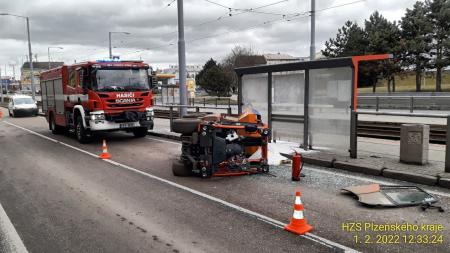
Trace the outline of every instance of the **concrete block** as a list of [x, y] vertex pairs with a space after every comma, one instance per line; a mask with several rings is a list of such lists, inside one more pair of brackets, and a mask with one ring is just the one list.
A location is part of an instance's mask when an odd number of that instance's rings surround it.
[[339, 169], [355, 172], [367, 174], [371, 175], [375, 175], [377, 176], [382, 174], [382, 172], [383, 168], [381, 166], [379, 167], [368, 165], [367, 164], [363, 165], [346, 161], [347, 162], [339, 161], [335, 161], [334, 164], [334, 168]]
[[381, 174], [385, 177], [401, 180], [411, 182], [423, 184], [428, 185], [436, 185], [438, 181], [438, 177], [434, 176], [415, 173], [390, 169], [384, 169]]
[[438, 185], [442, 187], [450, 189], [450, 178], [439, 178]]
[[419, 164], [423, 165], [428, 163], [429, 144], [430, 126], [421, 124], [402, 124], [401, 127], [400, 153], [400, 161], [406, 163]]

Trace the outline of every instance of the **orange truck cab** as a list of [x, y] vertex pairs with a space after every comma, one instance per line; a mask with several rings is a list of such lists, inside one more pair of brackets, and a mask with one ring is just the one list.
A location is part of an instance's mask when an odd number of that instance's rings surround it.
[[142, 137], [146, 135], [148, 130], [153, 128], [153, 120], [154, 116], [152, 100], [151, 79], [149, 75], [149, 65], [141, 61], [134, 61], [102, 60], [66, 65], [43, 72], [41, 76], [42, 109], [49, 124], [49, 129], [55, 134], [67, 131], [73, 132], [80, 143], [87, 143], [95, 133], [101, 131], [116, 131], [120, 130], [131, 132], [137, 137]]

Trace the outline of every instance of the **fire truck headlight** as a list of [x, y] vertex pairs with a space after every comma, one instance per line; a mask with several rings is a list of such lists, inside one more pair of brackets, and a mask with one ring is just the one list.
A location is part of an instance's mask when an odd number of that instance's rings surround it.
[[105, 120], [105, 116], [102, 112], [102, 114], [93, 114], [91, 115], [91, 119], [96, 121], [101, 120]]

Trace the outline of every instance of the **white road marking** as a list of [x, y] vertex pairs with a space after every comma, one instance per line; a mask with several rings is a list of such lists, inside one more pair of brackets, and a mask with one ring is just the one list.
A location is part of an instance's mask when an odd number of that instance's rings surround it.
[[[279, 228], [283, 229], [285, 224], [282, 222], [261, 214], [239, 206], [215, 197], [199, 191], [159, 177], [139, 170], [112, 160], [101, 160], [103, 161], [139, 174], [188, 192], [223, 205], [241, 212], [254, 217], [259, 220]], [[337, 248], [342, 250], [346, 253], [360, 253], [353, 249], [348, 247], [311, 233], [307, 233], [307, 234], [300, 236], [306, 239], [316, 242], [324, 246], [331, 248]], [[43, 135], [28, 129], [6, 121], [3, 122], [7, 124], [23, 130], [32, 134], [65, 146], [91, 156], [98, 158], [98, 155], [94, 154], [71, 145]]]
[[[0, 250], [10, 250], [11, 253], [28, 253], [28, 252], [19, 235], [13, 225], [11, 221], [0, 203], [0, 233], [5, 237], [5, 241], [4, 241], [2, 246], [0, 243]], [[3, 246], [4, 248], [1, 247]]]

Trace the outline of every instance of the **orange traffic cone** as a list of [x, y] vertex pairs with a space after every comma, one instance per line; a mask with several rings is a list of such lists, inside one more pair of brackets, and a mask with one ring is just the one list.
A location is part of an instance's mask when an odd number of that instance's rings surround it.
[[0, 109], [0, 120], [3, 116], [3, 113]]
[[295, 199], [294, 208], [293, 218], [291, 220], [290, 224], [289, 224], [285, 226], [285, 230], [297, 234], [302, 235], [314, 229], [313, 228], [313, 227], [309, 225], [304, 217], [303, 213], [304, 209], [303, 205], [301, 201], [301, 195], [300, 191], [296, 191], [296, 195]]
[[106, 142], [107, 141], [103, 140], [102, 152], [99, 156], [99, 158], [104, 159], [110, 159], [111, 157], [112, 156], [108, 153], [107, 144], [106, 146]]

